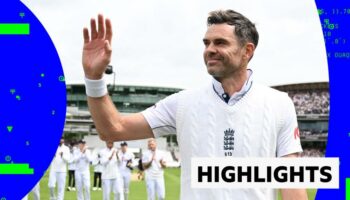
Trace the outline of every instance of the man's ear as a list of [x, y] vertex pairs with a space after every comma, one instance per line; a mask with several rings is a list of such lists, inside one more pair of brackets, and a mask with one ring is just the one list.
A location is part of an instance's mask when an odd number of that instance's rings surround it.
[[250, 61], [253, 56], [255, 49], [255, 45], [252, 43], [248, 42], [247, 44], [246, 42], [245, 49], [245, 55], [244, 55], [247, 60]]

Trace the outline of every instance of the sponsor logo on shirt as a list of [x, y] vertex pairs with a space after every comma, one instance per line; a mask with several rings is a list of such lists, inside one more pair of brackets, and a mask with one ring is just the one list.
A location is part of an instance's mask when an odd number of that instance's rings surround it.
[[300, 138], [300, 135], [298, 127], [296, 127], [294, 131], [294, 139], [296, 139]]

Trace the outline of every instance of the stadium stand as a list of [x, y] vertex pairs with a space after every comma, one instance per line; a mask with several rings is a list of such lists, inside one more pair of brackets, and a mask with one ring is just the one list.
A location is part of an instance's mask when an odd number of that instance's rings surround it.
[[295, 84], [276, 86], [274, 88], [288, 93], [293, 102], [295, 106], [298, 119], [298, 123], [300, 132], [300, 136], [302, 144], [304, 151], [301, 156], [308, 157], [317, 157], [324, 156], [326, 145], [328, 133], [328, 126], [330, 106], [329, 95], [329, 86], [328, 82], [319, 82], [317, 83], [307, 83]]
[[[304, 148], [303, 156], [324, 155], [328, 133], [328, 125], [330, 105], [329, 98], [329, 86], [327, 82], [319, 82], [317, 83], [307, 83], [273, 86], [275, 89], [286, 92], [294, 102], [296, 109], [302, 144]], [[89, 112], [87, 108], [87, 104], [84, 84], [67, 85], [67, 107], [66, 124], [64, 129], [66, 141], [77, 141], [84, 138], [91, 147], [99, 148], [104, 145], [99, 139]], [[122, 86], [109, 87], [109, 91], [111, 95], [113, 102], [124, 115], [141, 111], [153, 105], [160, 100], [174, 93], [181, 91], [181, 88], [152, 87], [144, 86], [132, 86], [124, 85]], [[176, 136], [167, 136], [164, 140], [157, 142], [161, 145], [161, 149], [167, 151], [169, 161], [174, 162], [180, 161]], [[143, 141], [131, 143], [133, 148], [138, 148], [145, 149], [147, 142]], [[178, 163], [173, 164], [178, 166]]]

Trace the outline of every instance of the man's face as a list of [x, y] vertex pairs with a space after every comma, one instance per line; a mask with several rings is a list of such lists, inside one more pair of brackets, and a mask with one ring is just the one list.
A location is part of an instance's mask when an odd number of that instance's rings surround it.
[[157, 146], [155, 141], [154, 140], [150, 140], [149, 142], [148, 140], [148, 147], [151, 151], [155, 151], [156, 147]]
[[127, 150], [127, 147], [128, 146], [125, 145], [121, 146], [121, 149], [124, 154]]
[[106, 146], [110, 149], [113, 147], [114, 143], [112, 142], [106, 142]]
[[82, 150], [84, 149], [85, 145], [84, 143], [79, 143], [79, 149]]
[[232, 74], [239, 70], [245, 69], [247, 65], [248, 61], [245, 54], [245, 49], [239, 42], [237, 38], [234, 33], [234, 26], [226, 24], [214, 24], [209, 26], [203, 40], [205, 47], [204, 54], [203, 54], [208, 73], [214, 77], [220, 80], [222, 78], [228, 77]]
[[63, 143], [64, 145], [64, 139], [62, 137], [60, 141], [60, 147]]

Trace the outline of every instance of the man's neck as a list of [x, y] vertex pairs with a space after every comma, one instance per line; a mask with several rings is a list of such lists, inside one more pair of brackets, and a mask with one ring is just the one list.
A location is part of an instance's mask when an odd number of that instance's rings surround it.
[[243, 70], [238, 71], [230, 76], [229, 77], [217, 78], [215, 79], [218, 80], [222, 85], [222, 87], [227, 94], [231, 97], [234, 93], [239, 92], [242, 88], [244, 84], [247, 80], [248, 78], [248, 74], [247, 69], [243, 69]]

